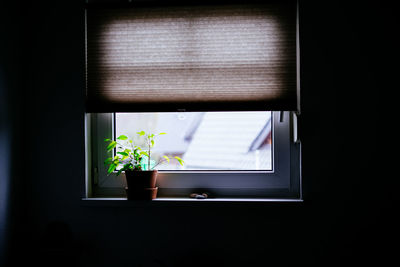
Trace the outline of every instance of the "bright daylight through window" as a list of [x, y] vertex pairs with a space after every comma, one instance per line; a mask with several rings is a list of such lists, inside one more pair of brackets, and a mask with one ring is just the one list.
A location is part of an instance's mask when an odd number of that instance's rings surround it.
[[136, 134], [143, 130], [148, 133], [167, 133], [156, 138], [156, 145], [153, 149], [152, 155], [154, 159], [151, 164], [162, 161], [161, 155], [177, 156], [183, 159], [185, 163], [182, 167], [177, 161], [171, 161], [167, 164], [159, 164], [156, 169], [161, 170], [272, 170], [272, 119], [271, 112], [173, 112], [169, 113], [115, 113], [115, 136], [126, 135], [133, 139], [135, 144], [141, 147], [146, 147], [144, 137]]

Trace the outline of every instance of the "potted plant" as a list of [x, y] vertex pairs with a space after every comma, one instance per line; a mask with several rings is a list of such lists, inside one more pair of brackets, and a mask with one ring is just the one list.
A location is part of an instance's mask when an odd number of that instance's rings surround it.
[[146, 147], [142, 148], [134, 143], [132, 139], [125, 135], [121, 135], [116, 138], [116, 140], [108, 139], [103, 140], [109, 143], [106, 149], [110, 152], [115, 149], [117, 149], [114, 157], [107, 158], [104, 163], [108, 166], [108, 175], [115, 172], [118, 177], [124, 171], [127, 185], [126, 190], [128, 200], [138, 199], [139, 200], [150, 200], [156, 198], [158, 187], [156, 187], [156, 182], [158, 171], [154, 168], [162, 163], [168, 162], [169, 163], [172, 158], [177, 160], [182, 166], [184, 162], [180, 157], [163, 155], [157, 162], [153, 162], [151, 150], [154, 146], [156, 137], [167, 134], [166, 133], [152, 134], [141, 131], [136, 133], [145, 140]]

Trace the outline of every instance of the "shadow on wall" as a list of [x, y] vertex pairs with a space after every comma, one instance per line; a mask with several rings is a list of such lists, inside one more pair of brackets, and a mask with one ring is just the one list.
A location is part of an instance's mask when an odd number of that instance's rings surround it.
[[1, 65], [0, 66], [0, 266], [3, 266], [4, 258], [5, 254], [5, 250], [7, 235], [8, 209], [9, 187], [9, 181], [10, 177], [9, 168], [8, 155], [10, 154], [9, 141], [9, 132], [6, 115], [7, 114], [6, 107], [5, 95], [3, 83]]
[[40, 241], [39, 242], [36, 253], [34, 255], [35, 259], [34, 262], [40, 265], [45, 267], [50, 266], [62, 266], [60, 267], [69, 266], [78, 266], [78, 258], [81, 248], [75, 240], [69, 225], [63, 222], [56, 221], [48, 224], [45, 229]]
[[[7, 239], [8, 239], [8, 221], [9, 205], [10, 171], [9, 155], [11, 154], [10, 147], [10, 137], [11, 133], [10, 124], [8, 113], [8, 106], [7, 102], [8, 96], [7, 91], [5, 70], [3, 68], [3, 55], [0, 53], [0, 266], [3, 266], [5, 259]], [[1, 42], [0, 52], [3, 51], [4, 42]], [[0, 31], [1, 36], [4, 36], [2, 31]], [[0, 19], [0, 26], [2, 22]]]

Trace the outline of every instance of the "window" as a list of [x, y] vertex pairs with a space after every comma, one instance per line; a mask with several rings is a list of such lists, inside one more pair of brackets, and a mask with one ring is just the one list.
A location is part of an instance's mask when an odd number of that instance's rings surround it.
[[297, 137], [297, 117], [299, 105], [297, 27], [295, 1], [272, 1], [264, 6], [259, 4], [191, 6], [164, 5], [160, 6], [133, 5], [125, 8], [87, 7], [87, 103], [86, 126], [87, 148], [87, 196], [110, 197], [124, 196], [124, 176], [108, 175], [103, 162], [107, 156], [104, 139], [124, 134], [134, 137], [137, 131], [146, 130], [153, 133], [168, 132], [157, 141], [154, 153], [181, 156], [185, 161], [184, 167], [175, 164], [159, 165], [158, 185], [160, 197], [185, 197], [194, 192], [210, 192], [211, 196], [225, 198], [300, 198], [300, 143]]
[[[296, 114], [292, 112], [227, 112], [183, 113], [178, 113], [99, 113], [87, 114], [87, 120], [91, 122], [91, 146], [93, 151], [92, 166], [93, 174], [95, 178], [92, 182], [92, 194], [99, 197], [111, 196], [120, 197], [124, 195], [123, 189], [125, 185], [124, 176], [107, 175], [106, 168], [103, 163], [107, 156], [105, 138], [128, 132], [134, 136], [136, 131], [145, 124], [156, 131], [168, 129], [173, 130], [179, 129], [180, 136], [173, 136], [178, 132], [171, 132], [161, 137], [172, 136], [158, 143], [158, 152], [179, 155], [185, 160], [185, 168], [168, 165], [157, 167], [160, 171], [158, 179], [159, 189], [159, 196], [170, 197], [186, 197], [191, 193], [201, 190], [209, 192], [213, 195], [226, 198], [239, 197], [269, 197], [273, 198], [282, 197], [288, 198], [299, 197], [300, 191], [299, 154], [300, 145], [296, 136]], [[234, 134], [224, 141], [231, 143], [224, 144], [225, 147], [234, 146], [238, 139], [242, 144], [238, 151], [229, 150], [227, 154], [211, 156], [211, 161], [199, 160], [205, 162], [199, 163], [197, 158], [192, 159], [193, 153], [192, 149], [199, 150], [197, 142], [206, 142], [210, 140], [205, 134], [215, 134], [214, 138], [224, 138], [218, 135], [218, 127], [208, 128], [216, 118], [225, 120], [232, 117], [238, 120], [232, 128], [242, 126], [244, 122], [257, 129], [247, 129], [245, 136], [242, 132]], [[203, 151], [197, 152], [195, 156], [203, 156], [204, 150], [208, 153], [215, 153], [215, 146], [211, 144], [202, 146]], [[143, 117], [153, 117], [153, 120], [143, 122]], [[155, 123], [162, 116], [162, 123]], [[238, 166], [231, 165], [231, 158]], [[250, 118], [255, 119], [257, 123], [250, 122]], [[228, 130], [227, 126], [223, 124], [223, 130]], [[131, 123], [140, 126], [130, 126]], [[175, 144], [171, 149], [170, 143]], [[171, 124], [166, 127], [162, 124]], [[235, 161], [235, 156], [240, 159]], [[264, 117], [264, 121], [259, 120]]]

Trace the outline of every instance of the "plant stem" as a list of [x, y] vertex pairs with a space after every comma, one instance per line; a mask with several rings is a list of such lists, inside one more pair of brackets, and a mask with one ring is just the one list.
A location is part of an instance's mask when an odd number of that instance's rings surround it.
[[150, 143], [149, 141], [148, 148], [149, 146], [148, 153], [148, 170], [150, 171], [151, 170], [150, 165], [150, 158], [151, 154], [150, 149]]
[[161, 160], [155, 165], [153, 169], [162, 163], [166, 161], [167, 160], [163, 159]]

